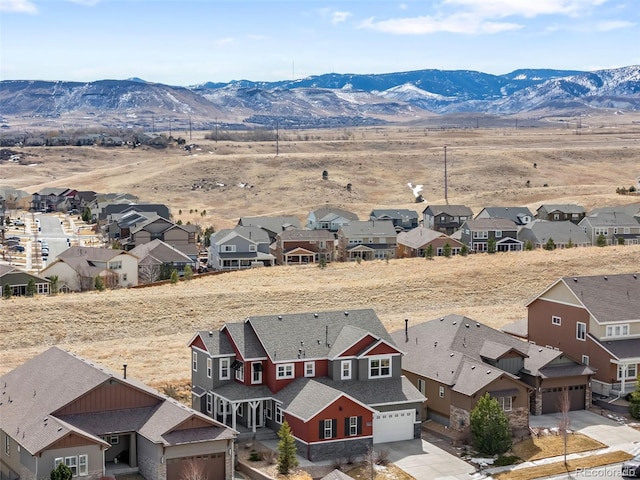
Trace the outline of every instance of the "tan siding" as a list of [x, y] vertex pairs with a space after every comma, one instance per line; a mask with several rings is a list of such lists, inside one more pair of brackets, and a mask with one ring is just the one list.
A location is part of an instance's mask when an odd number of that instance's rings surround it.
[[543, 294], [540, 298], [557, 301], [559, 302], [568, 303], [572, 305], [581, 306], [581, 304], [576, 298], [574, 294], [561, 282], [559, 282], [548, 291]]

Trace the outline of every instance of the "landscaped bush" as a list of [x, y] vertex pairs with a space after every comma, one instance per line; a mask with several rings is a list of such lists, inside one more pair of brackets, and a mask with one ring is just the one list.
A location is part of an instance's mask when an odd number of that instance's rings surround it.
[[501, 455], [494, 461], [493, 466], [496, 466], [495, 467], [512, 465], [518, 462], [520, 458], [514, 455]]

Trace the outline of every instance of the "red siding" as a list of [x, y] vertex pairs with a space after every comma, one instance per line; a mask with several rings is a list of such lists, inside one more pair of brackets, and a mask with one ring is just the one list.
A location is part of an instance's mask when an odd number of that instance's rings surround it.
[[366, 335], [365, 337], [349, 348], [342, 353], [339, 357], [348, 357], [357, 355], [361, 352], [367, 347], [377, 340], [371, 335]]
[[208, 351], [202, 340], [202, 338], [198, 335], [191, 343], [189, 346], [191, 347], [195, 347], [205, 351]]
[[112, 379], [107, 381], [100, 386], [77, 399], [53, 414], [60, 415], [99, 412], [133, 408], [148, 407], [156, 405], [162, 401], [145, 392], [133, 388], [127, 385], [121, 384], [117, 379]]
[[324, 409], [317, 415], [307, 422], [308, 428], [307, 432], [309, 436], [303, 440], [310, 442], [316, 442], [325, 440], [319, 438], [319, 421], [326, 419], [337, 419], [337, 435], [335, 431], [332, 440], [350, 438], [356, 438], [353, 436], [345, 435], [344, 426], [346, 418], [353, 416], [362, 416], [362, 434], [359, 436], [369, 436], [373, 435], [373, 412], [367, 408], [346, 397], [342, 396]]
[[368, 352], [366, 356], [384, 355], [391, 354], [396, 354], [400, 353], [398, 350], [385, 343], [381, 343], [381, 344], [372, 349], [370, 352]]
[[315, 361], [315, 377], [319, 377], [328, 376], [328, 367], [329, 363], [328, 360], [317, 360], [319, 361]]

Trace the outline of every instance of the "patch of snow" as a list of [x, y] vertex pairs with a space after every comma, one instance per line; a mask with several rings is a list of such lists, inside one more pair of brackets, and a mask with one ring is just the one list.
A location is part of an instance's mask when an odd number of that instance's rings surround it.
[[471, 458], [469, 461], [473, 463], [477, 464], [481, 466], [493, 465], [493, 464], [495, 460], [494, 458], [485, 458], [479, 457], [481, 458]]
[[527, 78], [528, 77], [524, 74], [520, 74], [515, 77], [514, 76], [514, 80], [526, 80]]
[[413, 193], [415, 197], [419, 197], [418, 196], [423, 189], [423, 185], [420, 184], [418, 185], [413, 186], [411, 182], [407, 183], [407, 184], [410, 190], [412, 190]]

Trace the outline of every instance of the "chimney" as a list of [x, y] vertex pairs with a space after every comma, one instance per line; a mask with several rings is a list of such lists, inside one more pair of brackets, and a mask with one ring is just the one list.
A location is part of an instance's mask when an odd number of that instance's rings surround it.
[[127, 377], [126, 372], [127, 374], [127, 364], [125, 364], [127, 363], [123, 364], [123, 378], [126, 379]]
[[408, 330], [408, 325], [409, 319], [405, 319], [405, 342], [407, 342], [409, 341]]

